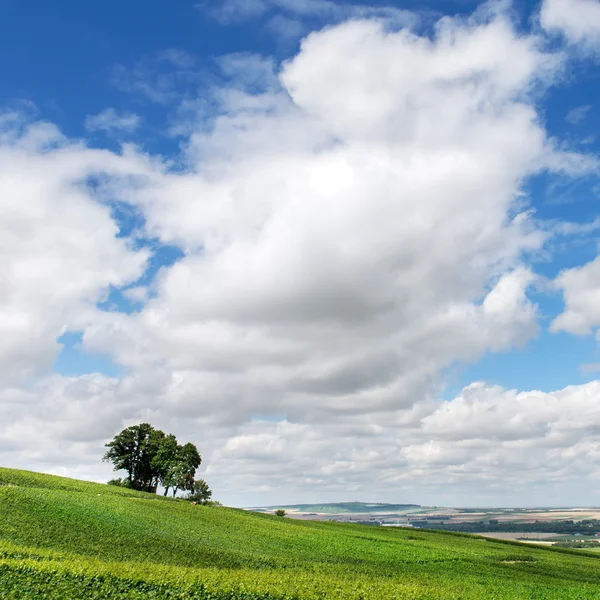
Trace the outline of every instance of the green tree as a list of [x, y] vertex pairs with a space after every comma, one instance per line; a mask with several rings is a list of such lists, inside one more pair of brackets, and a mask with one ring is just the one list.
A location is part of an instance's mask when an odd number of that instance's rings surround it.
[[157, 451], [153, 459], [152, 464], [154, 475], [154, 487], [155, 491], [159, 483], [164, 485], [170, 473], [176, 468], [178, 461], [178, 453], [180, 446], [178, 445], [176, 437], [172, 434], [167, 434], [158, 444]]
[[127, 479], [115, 478], [116, 479], [112, 479], [107, 482], [107, 485], [119, 487], [128, 487], [128, 483], [129, 483]]
[[174, 434], [166, 434], [147, 423], [143, 423], [125, 429], [115, 436], [112, 441], [106, 444], [107, 451], [102, 459], [112, 463], [115, 471], [122, 470], [127, 471], [127, 478], [122, 480], [122, 485], [138, 490], [155, 493], [160, 482], [165, 488], [165, 496], [171, 488], [174, 497], [179, 490], [193, 491], [195, 471], [201, 463], [201, 457], [195, 445], [190, 443], [180, 446]]
[[186, 443], [185, 445], [176, 447], [172, 460], [162, 477], [161, 482], [165, 489], [164, 494], [166, 496], [170, 488], [174, 498], [179, 490], [191, 491], [193, 485], [196, 471], [202, 461], [201, 457], [195, 445], [191, 443]]
[[191, 493], [188, 497], [188, 500], [196, 502], [203, 504], [207, 504], [212, 496], [212, 492], [209, 487], [206, 481], [202, 479], [194, 481], [191, 487]]
[[165, 436], [163, 432], [155, 430], [149, 423], [143, 423], [125, 429], [115, 436], [112, 441], [106, 444], [107, 451], [102, 459], [112, 463], [115, 471], [122, 470], [127, 472], [128, 486], [134, 489], [145, 491], [152, 491], [152, 482], [154, 477], [153, 464], [158, 448], [158, 440]]
[[287, 512], [283, 509], [278, 509], [275, 511], [275, 515], [279, 517], [285, 517], [286, 513]]

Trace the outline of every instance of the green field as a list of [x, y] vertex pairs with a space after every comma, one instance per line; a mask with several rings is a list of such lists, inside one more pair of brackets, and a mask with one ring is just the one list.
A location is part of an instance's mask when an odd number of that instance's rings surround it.
[[559, 551], [456, 534], [322, 522], [298, 521], [222, 507], [195, 506], [190, 503], [108, 486], [0, 468], [0, 598], [88, 599], [147, 598], [234, 600], [325, 598], [376, 600], [398, 598], [427, 599], [480, 599], [550, 598], [578, 600], [600, 598], [600, 556], [573, 551]]

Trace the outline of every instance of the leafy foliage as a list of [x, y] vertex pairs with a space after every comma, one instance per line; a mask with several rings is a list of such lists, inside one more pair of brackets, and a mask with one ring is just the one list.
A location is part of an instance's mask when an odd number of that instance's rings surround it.
[[158, 463], [161, 451], [167, 442], [165, 433], [155, 430], [150, 424], [145, 423], [129, 427], [120, 432], [112, 441], [105, 445], [109, 448], [102, 459], [112, 462], [115, 471], [122, 470], [127, 471], [127, 480], [130, 488], [144, 491], [155, 492], [160, 474]]
[[130, 487], [129, 485], [129, 481], [126, 479], [118, 478], [108, 480], [107, 485], [119, 487]]
[[201, 479], [194, 482], [192, 486], [191, 493], [187, 500], [204, 504], [208, 504], [212, 496], [212, 492], [209, 487], [205, 480]]
[[194, 488], [195, 482], [194, 478], [196, 470], [201, 463], [201, 458], [195, 446], [191, 442], [182, 446], [176, 445], [174, 451], [171, 456], [166, 459], [165, 463], [164, 474], [161, 482], [165, 489], [165, 496], [171, 488], [174, 497], [179, 490], [194, 492]]
[[115, 471], [122, 470], [127, 471], [127, 478], [123, 480], [110, 480], [112, 485], [119, 485], [142, 491], [155, 493], [160, 482], [165, 488], [165, 496], [171, 488], [174, 497], [179, 490], [193, 490], [195, 471], [201, 463], [201, 457], [195, 445], [189, 442], [180, 447], [175, 436], [156, 429], [146, 422], [125, 429], [115, 436], [112, 441], [106, 444], [107, 451], [102, 459], [112, 463]]
[[463, 534], [287, 519], [222, 507], [192, 506], [188, 502], [124, 488], [0, 468], [0, 590], [0, 599], [124, 598], [246, 600], [339, 599], [343, 600], [420, 599], [502, 599], [526, 598], [582, 600], [600, 598], [600, 558], [583, 550], [557, 550], [484, 539]]

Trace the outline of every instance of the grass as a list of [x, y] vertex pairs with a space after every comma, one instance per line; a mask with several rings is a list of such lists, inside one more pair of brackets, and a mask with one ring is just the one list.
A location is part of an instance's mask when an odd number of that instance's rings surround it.
[[600, 556], [575, 551], [550, 549], [443, 532], [362, 526], [338, 523], [299, 521], [221, 507], [205, 507], [104, 485], [0, 468], [0, 599], [129, 598], [239, 600], [277, 600], [338, 598], [350, 600], [417, 599], [585, 599], [600, 598]]

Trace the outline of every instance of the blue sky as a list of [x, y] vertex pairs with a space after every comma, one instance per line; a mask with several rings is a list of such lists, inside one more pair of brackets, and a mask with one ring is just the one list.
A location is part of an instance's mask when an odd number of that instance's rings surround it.
[[[600, 270], [595, 267], [599, 246], [600, 69], [600, 6], [596, 0], [525, 2], [353, 2], [313, 0], [101, 2], [2, 0], [0, 4], [0, 107], [4, 165], [17, 182], [5, 194], [7, 232], [25, 232], [7, 244], [8, 266], [5, 369], [0, 355], [0, 404], [6, 409], [6, 462], [101, 479], [106, 475], [92, 458], [114, 429], [147, 418], [193, 439], [208, 426], [207, 468], [232, 504], [261, 504], [263, 500], [348, 499], [344, 491], [379, 490], [376, 501], [418, 490], [412, 478], [394, 474], [406, 467], [438, 469], [436, 454], [446, 444], [532, 439], [528, 433], [449, 434], [461, 418], [488, 432], [479, 416], [495, 405], [517, 411], [512, 393], [543, 392], [544, 403], [534, 417], [507, 415], [507, 421], [551, 423], [535, 442], [541, 464], [550, 437], [567, 428], [573, 415], [556, 415], [553, 406], [568, 385], [595, 408], [600, 352], [595, 334], [599, 324]], [[523, 496], [503, 497], [489, 481], [493, 473], [452, 448], [453, 468], [476, 474], [455, 492], [425, 487], [418, 492], [436, 504], [460, 502], [477, 487], [483, 503], [522, 502]], [[46, 443], [80, 443], [59, 422], [90, 433], [83, 459], [73, 466], [13, 438], [19, 430], [31, 432], [52, 412], [61, 416]], [[299, 461], [281, 492], [268, 466], [302, 439], [323, 458], [313, 470]], [[597, 439], [587, 429], [569, 443], [596, 465]], [[325, 460], [328, 444], [374, 457], [372, 465], [348, 459]], [[372, 433], [400, 448], [396, 464], [383, 445], [368, 446]], [[574, 500], [565, 486], [557, 495], [564, 503]], [[313, 492], [303, 492], [306, 480], [316, 482]], [[374, 487], [362, 472], [376, 471]], [[13, 398], [31, 397], [28, 409]], [[552, 468], [560, 474], [572, 457]], [[411, 442], [398, 442], [405, 427]], [[45, 407], [44, 394], [57, 406]]]
[[[94, 5], [74, 1], [65, 3], [8, 1], [3, 4], [4, 17], [0, 25], [1, 68], [4, 75], [0, 88], [6, 106], [19, 106], [26, 102], [35, 116], [58, 124], [63, 132], [73, 137], [86, 137], [93, 146], [115, 148], [119, 142], [101, 131], [90, 135], [85, 128], [86, 115], [98, 113], [109, 106], [141, 115], [141, 126], [131, 138], [145, 149], [177, 158], [180, 139], [167, 134], [172, 107], [187, 96], [200, 95], [218, 73], [214, 62], [220, 55], [241, 52], [265, 53], [281, 61], [295, 54], [299, 40], [275, 40], [265, 32], [265, 16], [240, 23], [223, 23], [210, 16], [214, 4], [151, 2], [105, 2]], [[460, 377], [461, 383], [479, 378], [510, 387], [548, 390], [594, 379], [594, 373], [581, 373], [579, 365], [600, 361], [595, 345], [589, 338], [542, 334], [522, 351], [487, 356], [480, 364], [471, 365]], [[600, 142], [594, 134], [600, 126], [600, 112], [593, 102], [600, 86], [600, 73], [593, 59], [577, 60], [566, 80], [540, 97], [540, 112], [550, 133], [576, 148], [598, 153]], [[598, 217], [597, 177], [590, 176], [581, 181], [543, 175], [529, 180], [530, 203], [540, 218], [586, 223]], [[167, 57], [173, 50], [185, 57], [189, 77], [167, 83], [164, 103], [123, 89], [116, 74], [122, 67], [128, 74], [139, 68], [153, 86], [158, 76], [171, 77], [181, 68]], [[62, 338], [65, 348], [55, 364], [57, 372], [68, 374], [98, 371], [113, 374], [120, 371], [105, 357], [95, 357], [78, 350], [78, 334]], [[583, 264], [595, 256], [598, 237], [595, 232], [584, 239], [571, 240], [566, 249], [538, 262], [537, 271], [552, 278], [562, 269]], [[439, 14], [469, 14], [477, 2], [398, 3], [393, 6], [418, 11], [429, 20]], [[513, 6], [525, 28], [537, 10], [537, 2], [518, 2]], [[173, 253], [159, 248], [145, 279], [151, 278], [161, 263], [171, 264]], [[548, 318], [560, 311], [560, 294], [541, 299], [542, 310]], [[135, 305], [113, 293], [108, 304], [118, 310], [135, 310]], [[115, 214], [126, 229], [140, 225], [130, 213]], [[576, 122], [568, 122], [569, 110], [590, 106]], [[328, 24], [314, 17], [313, 28]], [[386, 6], [386, 2], [371, 2], [367, 6]], [[529, 368], [521, 368], [525, 360]]]

